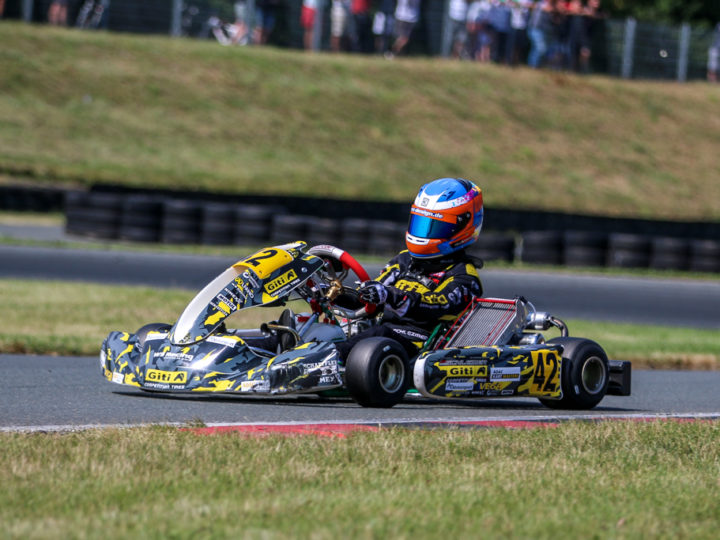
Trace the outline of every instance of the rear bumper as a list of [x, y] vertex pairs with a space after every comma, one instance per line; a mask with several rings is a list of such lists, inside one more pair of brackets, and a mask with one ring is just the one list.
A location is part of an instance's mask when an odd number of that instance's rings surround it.
[[610, 375], [610, 379], [607, 392], [608, 395], [625, 396], [631, 395], [631, 362], [627, 361], [610, 360], [609, 363]]

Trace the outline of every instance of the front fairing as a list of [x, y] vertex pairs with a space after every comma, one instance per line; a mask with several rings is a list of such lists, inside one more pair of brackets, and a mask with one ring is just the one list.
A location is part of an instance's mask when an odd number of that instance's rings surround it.
[[265, 249], [232, 265], [213, 280], [191, 301], [170, 331], [169, 340], [174, 345], [189, 345], [200, 342], [212, 334], [228, 316], [240, 310], [273, 303], [288, 296], [295, 289], [300, 286], [323, 266], [321, 259], [302, 251], [306, 244], [299, 242]]
[[341, 387], [342, 379], [338, 367], [339, 356], [333, 344], [325, 342], [310, 342], [275, 356], [259, 354], [240, 337], [229, 334], [216, 334], [190, 346], [180, 346], [170, 343], [168, 332], [150, 332], [141, 351], [135, 335], [113, 331], [104, 342], [102, 355], [104, 374], [109, 381], [150, 390], [172, 392], [213, 392], [269, 394], [302, 393]]

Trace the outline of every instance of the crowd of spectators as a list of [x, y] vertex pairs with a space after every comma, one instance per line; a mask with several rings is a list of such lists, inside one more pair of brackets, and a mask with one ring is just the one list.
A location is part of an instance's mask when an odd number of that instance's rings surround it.
[[[545, 65], [558, 69], [571, 69], [582, 72], [588, 71], [591, 54], [592, 34], [601, 15], [600, 0], [449, 0], [448, 7], [449, 30], [451, 37], [451, 54], [452, 58], [515, 65], [524, 62], [535, 68]], [[377, 52], [391, 58], [406, 52], [421, 16], [421, 0], [377, 0], [371, 5], [370, 0], [332, 0], [330, 16], [331, 24], [331, 51]], [[304, 0], [301, 18], [304, 30], [311, 33], [314, 25], [316, 0]], [[310, 39], [304, 42], [306, 49], [314, 48]], [[307, 9], [312, 9], [312, 18], [307, 15]], [[370, 30], [374, 39], [369, 42]]]

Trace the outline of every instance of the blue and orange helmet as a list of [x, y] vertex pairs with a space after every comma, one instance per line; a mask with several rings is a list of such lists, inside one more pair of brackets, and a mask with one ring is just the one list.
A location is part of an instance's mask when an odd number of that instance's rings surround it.
[[411, 256], [418, 258], [428, 258], [444, 256], [465, 248], [477, 240], [482, 226], [483, 218], [483, 204], [482, 193], [479, 187], [467, 180], [459, 178], [440, 178], [421, 187], [412, 207], [406, 238], [406, 244]]

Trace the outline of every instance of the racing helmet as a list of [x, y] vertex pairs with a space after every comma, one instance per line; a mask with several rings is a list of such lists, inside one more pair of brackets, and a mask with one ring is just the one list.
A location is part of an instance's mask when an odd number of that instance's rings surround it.
[[444, 256], [462, 249], [475, 242], [479, 235], [483, 219], [483, 202], [481, 189], [471, 182], [460, 178], [441, 178], [422, 186], [412, 206], [406, 237], [406, 243], [409, 253], [415, 258], [428, 258]]

